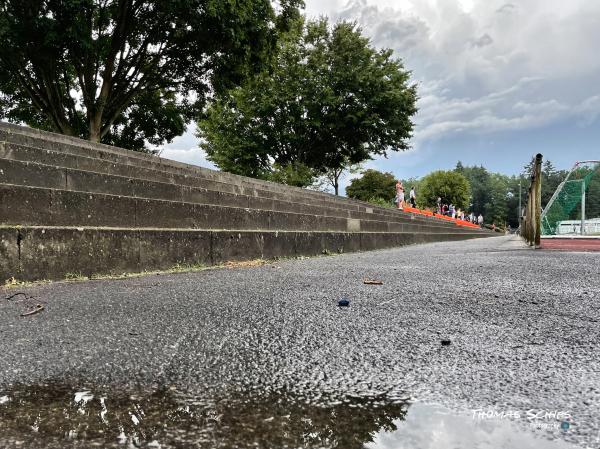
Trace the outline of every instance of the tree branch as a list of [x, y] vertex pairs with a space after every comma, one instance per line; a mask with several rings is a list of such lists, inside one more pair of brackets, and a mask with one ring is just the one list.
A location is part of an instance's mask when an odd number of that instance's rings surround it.
[[104, 69], [102, 77], [102, 86], [93, 112], [90, 116], [90, 138], [93, 140], [99, 140], [101, 136], [102, 119], [105, 107], [113, 86], [113, 74], [115, 67], [115, 60], [120, 48], [123, 48], [126, 38], [125, 30], [127, 25], [131, 0], [119, 0], [118, 11], [115, 30], [111, 39], [111, 47], [104, 64]]

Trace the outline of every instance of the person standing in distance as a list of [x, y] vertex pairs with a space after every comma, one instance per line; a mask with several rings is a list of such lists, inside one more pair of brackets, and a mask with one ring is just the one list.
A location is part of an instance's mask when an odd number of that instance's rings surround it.
[[402, 210], [404, 206], [405, 197], [404, 196], [404, 188], [402, 183], [399, 179], [396, 184], [396, 188], [398, 203], [398, 209]]
[[416, 199], [415, 188], [413, 185], [409, 193], [409, 201], [412, 207], [415, 208], [416, 208]]

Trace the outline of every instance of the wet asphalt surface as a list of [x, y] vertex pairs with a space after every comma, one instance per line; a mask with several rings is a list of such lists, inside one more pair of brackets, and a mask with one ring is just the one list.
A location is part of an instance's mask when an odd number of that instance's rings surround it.
[[[335, 404], [386, 395], [392, 405], [408, 401], [435, 403], [467, 415], [475, 409], [501, 412], [550, 411], [569, 412], [570, 430], [549, 436], [585, 447], [600, 447], [600, 253], [533, 251], [512, 236], [458, 242], [438, 243], [371, 252], [275, 262], [256, 267], [212, 269], [195, 273], [152, 275], [138, 278], [41, 285], [0, 290], [0, 405], [3, 392], [46, 384], [96, 387], [109, 391], [162, 390], [213, 402], [218, 398], [250, 398], [293, 398], [293, 404]], [[45, 310], [27, 318], [19, 315], [39, 303]], [[262, 409], [254, 399], [245, 402], [245, 414]], [[364, 278], [379, 279], [384, 285], [364, 285]], [[351, 301], [348, 309], [336, 306], [340, 298]], [[390, 416], [400, 417], [406, 410], [395, 410]]]

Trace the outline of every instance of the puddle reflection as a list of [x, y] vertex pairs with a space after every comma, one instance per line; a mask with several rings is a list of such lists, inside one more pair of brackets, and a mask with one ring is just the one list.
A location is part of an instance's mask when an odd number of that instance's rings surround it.
[[75, 389], [53, 385], [16, 388], [7, 393], [0, 390], [0, 397], [6, 398], [0, 406], [0, 447], [63, 447], [70, 441], [78, 447], [232, 448], [283, 448], [287, 447], [359, 449], [372, 442], [378, 431], [393, 432], [405, 417], [408, 404], [402, 401], [391, 401], [386, 398], [360, 398], [317, 405], [307, 403], [284, 396], [227, 398], [220, 400], [207, 400], [187, 397], [174, 390], [162, 390], [144, 394], [140, 393]]
[[230, 396], [220, 399], [194, 398], [171, 389], [148, 392], [122, 392], [111, 390], [72, 388], [56, 385], [19, 387], [6, 391], [0, 390], [0, 448], [61, 448], [65, 447], [140, 448], [258, 448], [423, 449], [427, 448], [444, 449], [541, 448], [564, 449], [574, 447], [563, 441], [551, 441], [534, 432], [527, 432], [510, 421], [494, 420], [477, 421], [466, 415], [461, 416], [440, 407], [418, 403], [410, 405], [404, 400], [383, 397], [355, 398], [342, 401], [322, 401], [317, 405], [284, 395], [260, 396]]
[[416, 403], [411, 405], [409, 413], [402, 420], [395, 423], [397, 428], [393, 431], [382, 430], [375, 435], [373, 441], [366, 444], [365, 449], [412, 449], [416, 448], [455, 449], [459, 448], [482, 449], [576, 449], [576, 447], [560, 439], [550, 440], [555, 435], [538, 432], [528, 432], [509, 420], [475, 420], [467, 414], [461, 415], [453, 413], [443, 407]]

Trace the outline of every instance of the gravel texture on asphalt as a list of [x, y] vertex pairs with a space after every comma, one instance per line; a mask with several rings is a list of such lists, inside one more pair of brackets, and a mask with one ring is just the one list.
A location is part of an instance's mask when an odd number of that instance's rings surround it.
[[[401, 247], [396, 249], [295, 260], [282, 260], [255, 267], [211, 269], [193, 273], [152, 275], [128, 279], [46, 284], [20, 288], [0, 289], [0, 388], [13, 384], [32, 385], [48, 382], [91, 384], [119, 387], [165, 385], [206, 397], [225, 391], [286, 392], [316, 403], [323, 397], [365, 396], [380, 393], [438, 404], [463, 412], [475, 409], [569, 411], [573, 428], [559, 437], [587, 448], [596, 445], [600, 434], [600, 254], [533, 250], [512, 236]], [[39, 303], [45, 310], [24, 318], [19, 315]], [[364, 278], [382, 280], [384, 285], [364, 285]], [[349, 299], [350, 307], [337, 307], [341, 298]]]

